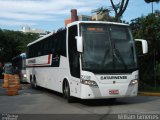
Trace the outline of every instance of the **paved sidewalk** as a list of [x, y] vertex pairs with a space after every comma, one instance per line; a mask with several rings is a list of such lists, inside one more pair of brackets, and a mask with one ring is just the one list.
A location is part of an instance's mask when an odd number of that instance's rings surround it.
[[138, 92], [138, 95], [143, 96], [160, 96], [160, 92]]
[[0, 79], [0, 96], [1, 96], [5, 95], [6, 91], [6, 89], [2, 88], [3, 80], [4, 79]]

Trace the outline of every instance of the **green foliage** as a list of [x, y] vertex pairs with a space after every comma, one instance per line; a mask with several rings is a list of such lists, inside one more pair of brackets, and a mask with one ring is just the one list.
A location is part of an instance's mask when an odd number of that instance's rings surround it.
[[154, 14], [149, 14], [149, 15], [145, 17], [143, 15], [141, 18], [137, 18], [133, 20], [132, 20], [130, 25], [132, 29], [133, 35], [134, 33], [135, 38], [142, 38], [147, 40], [149, 44], [149, 54], [153, 54], [155, 48], [157, 48], [156, 45], [157, 47], [157, 43], [160, 39], [160, 17], [158, 17]]
[[155, 77], [160, 78], [160, 62], [156, 62], [156, 69], [155, 67], [157, 74], [157, 76]]
[[130, 25], [135, 38], [139, 38], [146, 39], [148, 43], [149, 49], [149, 53], [146, 55], [142, 57], [139, 57], [139, 61], [140, 75], [140, 83], [146, 84], [150, 86], [156, 86], [156, 84], [160, 84], [160, 75], [159, 70], [160, 72], [160, 65], [159, 67], [160, 61], [160, 55], [158, 51], [160, 51], [160, 16], [157, 16], [156, 13], [154, 14], [150, 14], [147, 16], [143, 16], [139, 18], [137, 18], [131, 21]]
[[105, 13], [109, 13], [113, 10], [110, 8], [100, 7], [100, 8], [93, 10], [92, 9], [92, 13], [102, 14]]
[[12, 58], [21, 53], [26, 51], [26, 47], [28, 43], [38, 38], [38, 34], [28, 33], [23, 33], [18, 31], [2, 30], [0, 28], [0, 62], [4, 62], [11, 61]]

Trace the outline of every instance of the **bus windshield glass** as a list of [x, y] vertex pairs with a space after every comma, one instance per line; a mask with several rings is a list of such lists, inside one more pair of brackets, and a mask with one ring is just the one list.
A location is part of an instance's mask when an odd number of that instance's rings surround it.
[[82, 54], [82, 66], [83, 70], [89, 70], [87, 71], [98, 72], [125, 72], [130, 71], [134, 69], [137, 69], [137, 62], [136, 57], [135, 46], [131, 32], [128, 26], [119, 25], [99, 24], [81, 24], [81, 33], [80, 33], [83, 39], [83, 44], [84, 50]]

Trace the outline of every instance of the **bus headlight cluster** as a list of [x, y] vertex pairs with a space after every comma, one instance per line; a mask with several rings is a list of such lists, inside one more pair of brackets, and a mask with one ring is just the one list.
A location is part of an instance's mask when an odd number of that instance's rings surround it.
[[129, 83], [130, 87], [132, 85], [138, 84], [138, 80], [131, 80], [130, 85]]
[[23, 77], [27, 77], [27, 75], [25, 74], [23, 74]]
[[98, 87], [97, 83], [95, 81], [89, 80], [81, 80], [81, 83], [87, 85], [91, 86], [92, 87]]

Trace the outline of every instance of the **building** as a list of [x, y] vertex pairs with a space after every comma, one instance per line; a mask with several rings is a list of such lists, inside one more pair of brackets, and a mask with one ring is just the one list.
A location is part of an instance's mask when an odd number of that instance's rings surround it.
[[92, 19], [92, 17], [90, 16], [84, 15], [80, 15], [79, 17], [78, 15], [78, 20], [81, 21], [91, 21]]
[[104, 12], [96, 13], [91, 16], [83, 15], [79, 15], [78, 17], [77, 12], [77, 10], [76, 9], [72, 9], [71, 12], [71, 18], [68, 18], [64, 20], [64, 22], [65, 26], [70, 23], [74, 21], [111, 21], [113, 19], [109, 14], [109, 12], [105, 11], [107, 12]]
[[43, 36], [48, 34], [50, 32], [40, 29], [32, 29], [28, 26], [23, 26], [20, 31], [22, 31], [24, 33], [36, 33], [40, 35], [40, 37], [44, 37]]
[[92, 15], [92, 20], [95, 21], [108, 20], [110, 19], [109, 13], [107, 12], [102, 13], [100, 12], [101, 13], [96, 13]]
[[[92, 19], [92, 17], [91, 16], [83, 15], [79, 15], [78, 17], [78, 21], [91, 21]], [[68, 18], [64, 20], [65, 26], [70, 23], [72, 22], [71, 18]]]

